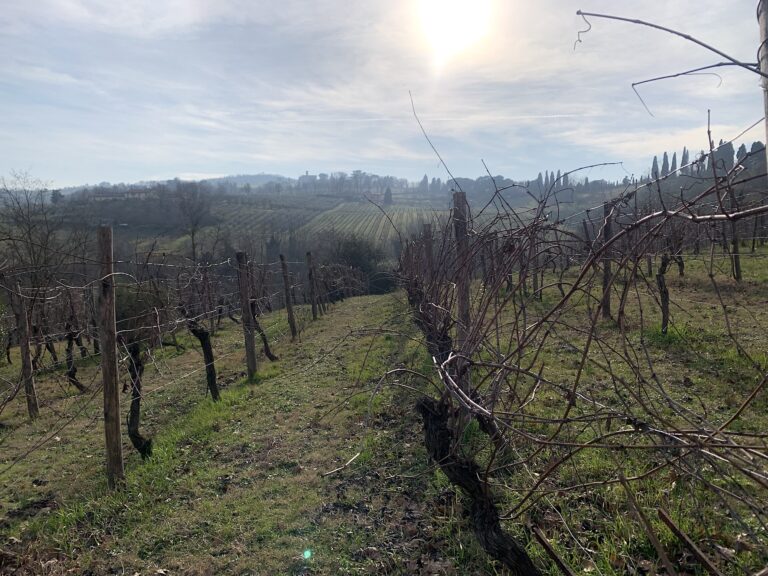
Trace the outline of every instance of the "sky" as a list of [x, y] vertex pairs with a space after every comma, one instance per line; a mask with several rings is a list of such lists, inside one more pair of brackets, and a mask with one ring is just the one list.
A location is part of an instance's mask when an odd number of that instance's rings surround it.
[[[716, 73], [666, 80], [639, 87], [650, 114], [631, 88], [630, 83], [722, 61], [720, 57], [678, 37], [636, 25], [590, 18], [591, 30], [574, 46], [578, 32], [588, 27], [576, 9], [643, 19], [686, 32], [741, 60], [754, 63], [759, 42], [755, 0], [636, 0], [627, 3], [608, 0], [385, 0], [0, 0], [0, 177], [19, 170], [55, 186], [261, 173], [298, 174], [357, 170], [418, 180], [424, 175], [446, 179], [447, 173], [419, 127], [412, 106], [435, 147], [454, 176], [477, 177], [488, 171], [517, 179], [534, 179], [540, 170], [571, 170], [596, 163], [622, 163], [583, 171], [591, 179], [647, 174], [654, 154], [707, 147], [708, 109], [714, 141], [733, 139], [763, 116], [759, 76], [739, 68], [719, 68]], [[762, 123], [736, 139], [737, 145], [765, 139]]]

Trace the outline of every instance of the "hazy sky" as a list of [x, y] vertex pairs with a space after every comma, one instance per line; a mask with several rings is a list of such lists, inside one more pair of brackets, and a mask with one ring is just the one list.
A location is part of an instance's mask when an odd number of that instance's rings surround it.
[[[424, 175], [446, 177], [411, 113], [410, 90], [423, 125], [455, 175], [475, 177], [484, 173], [483, 159], [494, 174], [533, 179], [540, 170], [572, 169], [585, 164], [621, 161], [624, 167], [588, 171], [590, 179], [647, 173], [653, 155], [688, 147], [697, 150], [706, 146], [707, 108], [712, 110], [713, 138], [732, 138], [762, 116], [762, 97], [757, 76], [741, 69], [720, 69], [719, 74], [673, 79], [640, 88], [653, 116], [649, 115], [632, 91], [631, 82], [721, 61], [698, 46], [648, 28], [593, 19], [592, 29], [574, 51], [574, 41], [585, 24], [575, 13], [577, 9], [646, 19], [688, 32], [742, 60], [755, 61], [759, 39], [754, 0], [517, 1], [501, 0], [0, 0], [0, 176], [18, 169], [56, 185], [276, 171], [286, 175], [356, 169], [417, 179]], [[760, 125], [739, 141], [765, 140]]]

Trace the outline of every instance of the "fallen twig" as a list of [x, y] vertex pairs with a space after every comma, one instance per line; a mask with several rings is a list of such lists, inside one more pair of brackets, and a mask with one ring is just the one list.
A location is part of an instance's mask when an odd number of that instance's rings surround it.
[[355, 460], [360, 456], [361, 452], [358, 452], [349, 460], [343, 465], [335, 469], [328, 472], [322, 474], [321, 477], [326, 477], [342, 470], [346, 468]]

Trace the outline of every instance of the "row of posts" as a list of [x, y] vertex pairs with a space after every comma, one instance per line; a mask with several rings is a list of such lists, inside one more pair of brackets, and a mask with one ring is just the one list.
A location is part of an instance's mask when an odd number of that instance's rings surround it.
[[[114, 488], [124, 477], [120, 424], [119, 389], [118, 375], [112, 228], [105, 226], [98, 229], [99, 260], [101, 264], [99, 286], [99, 323], [102, 360], [102, 374], [108, 484]], [[457, 328], [457, 347], [460, 354], [466, 355], [469, 337], [471, 264], [468, 233], [468, 208], [465, 193], [456, 191], [453, 198], [454, 204], [453, 226], [456, 243], [457, 271], [456, 279], [458, 317]], [[256, 320], [251, 304], [253, 300], [248, 258], [246, 252], [237, 252], [236, 257], [248, 378], [253, 379], [258, 369], [255, 345]], [[23, 308], [19, 325], [22, 362], [22, 377], [27, 397], [29, 413], [34, 418], [38, 412], [29, 348], [28, 325]], [[306, 254], [307, 262], [310, 306], [313, 320], [326, 311], [326, 303], [319, 296], [317, 276], [310, 251]], [[299, 336], [290, 291], [290, 281], [286, 259], [280, 254], [280, 260], [288, 321], [292, 342]], [[610, 258], [604, 258], [602, 312], [605, 317], [610, 317], [610, 283], [611, 275]], [[605, 204], [603, 242], [611, 237], [611, 205]], [[431, 230], [425, 228], [425, 234], [431, 244]], [[432, 256], [430, 248], [426, 255], [431, 260]]]
[[[98, 231], [98, 260], [101, 264], [99, 274], [99, 328], [101, 351], [101, 360], [107, 477], [109, 488], [116, 488], [124, 479], [124, 470], [120, 424], [120, 394], [118, 364], [113, 250], [113, 236], [111, 226], [101, 226]], [[253, 379], [257, 371], [257, 359], [255, 347], [255, 328], [256, 324], [253, 307], [247, 254], [239, 251], [236, 256], [246, 355], [248, 379]], [[28, 321], [25, 308], [21, 302], [19, 323], [22, 376], [30, 417], [35, 418], [39, 413], [30, 354]], [[318, 319], [318, 313], [325, 313], [327, 304], [320, 297], [316, 280], [317, 276], [310, 251], [307, 257], [310, 299], [313, 320]], [[281, 254], [280, 260], [284, 285], [289, 328], [293, 342], [299, 336], [291, 296], [287, 262]], [[21, 294], [19, 286], [16, 293]]]

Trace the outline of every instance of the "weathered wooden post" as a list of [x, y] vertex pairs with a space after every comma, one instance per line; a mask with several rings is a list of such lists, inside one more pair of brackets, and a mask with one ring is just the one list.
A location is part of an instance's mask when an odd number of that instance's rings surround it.
[[603, 207], [604, 215], [604, 220], [602, 238], [603, 251], [602, 252], [603, 265], [602, 288], [601, 310], [603, 319], [611, 319], [611, 260], [608, 251], [605, 247], [612, 236], [612, 203], [604, 203]]
[[284, 288], [285, 300], [289, 326], [291, 333], [291, 340], [294, 341], [298, 335], [297, 329], [294, 316], [293, 305], [291, 295], [291, 287], [286, 260], [281, 253], [279, 256], [281, 266]]
[[113, 489], [124, 481], [124, 472], [120, 431], [120, 411], [117, 358], [115, 298], [113, 256], [113, 243], [112, 228], [108, 226], [101, 226], [98, 231], [98, 241], [99, 259], [101, 263], [100, 276], [99, 322], [102, 380], [103, 388], [107, 478], [109, 487]]
[[216, 316], [214, 304], [214, 300], [210, 283], [208, 271], [208, 263], [206, 262], [202, 267], [203, 306], [205, 307], [204, 314], [209, 320], [209, 331], [212, 336], [215, 332], [216, 326]]
[[[768, 2], [765, 0], [759, 0], [757, 7], [757, 17], [760, 30], [760, 47], [758, 51], [758, 62], [761, 73], [768, 74]], [[763, 106], [764, 124], [766, 136], [766, 142], [768, 142], [768, 78], [761, 76], [761, 84], [763, 91]], [[765, 213], [759, 216], [760, 224], [760, 238], [759, 243], [761, 247], [765, 244], [766, 228], [765, 226], [766, 218]], [[768, 163], [768, 145], [765, 149], [766, 160]]]
[[468, 251], [467, 220], [468, 222], [466, 197], [464, 192], [455, 192], [453, 196], [454, 210], [453, 216], [454, 232], [456, 244], [456, 257], [455, 282], [457, 289], [458, 317], [457, 328], [457, 344], [460, 352], [465, 354], [470, 322], [470, 286], [471, 276], [470, 272], [471, 266]]
[[669, 319], [669, 291], [666, 284], [665, 275], [670, 261], [669, 257], [665, 252], [662, 257], [658, 272], [656, 275], [657, 286], [659, 290], [662, 316], [661, 330], [662, 334], [667, 334]]
[[246, 351], [247, 369], [248, 380], [252, 380], [257, 370], [257, 359], [255, 350], [254, 329], [254, 319], [252, 309], [250, 303], [250, 292], [248, 278], [248, 261], [246, 252], [238, 251], [236, 255], [238, 281], [241, 305], [242, 321], [244, 336], [244, 343]]
[[309, 296], [311, 305], [312, 317], [313, 320], [317, 320], [318, 313], [317, 306], [317, 300], [315, 282], [315, 274], [312, 259], [311, 250], [306, 253], [307, 268], [308, 272]]
[[313, 265], [313, 272], [315, 288], [315, 294], [318, 301], [318, 308], [321, 315], [325, 315], [328, 311], [327, 302], [327, 294], [325, 294], [322, 288], [323, 285], [321, 281], [322, 272], [319, 275], [317, 270]]
[[[471, 264], [469, 257], [467, 229], [468, 213], [465, 192], [455, 192], [453, 196], [453, 219], [456, 248], [456, 263], [454, 269], [455, 276], [454, 280], [457, 292], [457, 308], [458, 316], [456, 341], [459, 354], [466, 357], [457, 359], [456, 368], [456, 379], [459, 387], [465, 392], [469, 393], [471, 386], [468, 362], [465, 358], [469, 355], [468, 343], [470, 320], [470, 298]], [[466, 410], [462, 410], [462, 418], [463, 424], [459, 424], [460, 429], [465, 424], [470, 416]]]
[[590, 257], [592, 250], [592, 241], [589, 228], [585, 218], [582, 223], [584, 234], [584, 238], [585, 244], [587, 251], [586, 258]]
[[29, 343], [29, 322], [27, 312], [27, 308], [22, 297], [20, 285], [17, 282], [15, 298], [16, 304], [17, 322], [19, 334], [19, 341], [21, 360], [21, 372], [22, 380], [25, 392], [28, 413], [31, 419], [36, 419], [39, 415], [39, 407], [36, 392]]
[[[757, 8], [757, 17], [760, 30], [760, 47], [758, 51], [758, 60], [760, 71], [764, 74], [768, 74], [768, 2], [765, 0], [759, 0]], [[764, 117], [764, 123], [767, 140], [768, 142], [768, 79], [764, 75], [761, 79], [761, 84], [763, 91]], [[768, 145], [765, 150], [766, 159], [768, 162]]]

